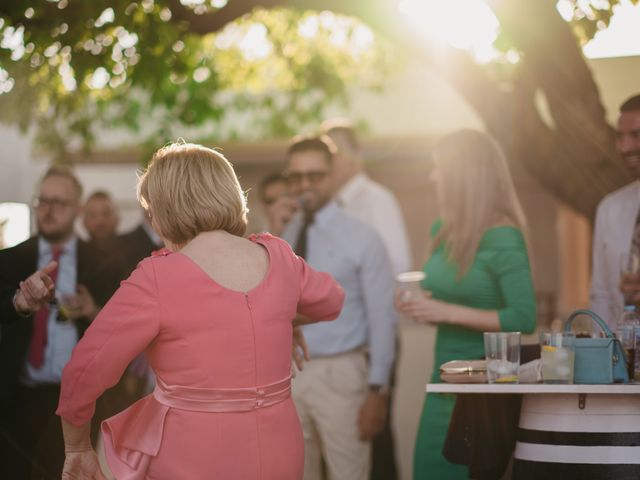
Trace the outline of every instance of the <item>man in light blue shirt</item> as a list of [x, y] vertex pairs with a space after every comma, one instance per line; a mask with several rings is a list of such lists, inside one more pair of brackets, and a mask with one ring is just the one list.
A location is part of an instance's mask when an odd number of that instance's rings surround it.
[[333, 322], [305, 325], [304, 332], [311, 359], [294, 381], [293, 394], [305, 435], [305, 480], [320, 479], [320, 462], [323, 457], [331, 479], [364, 480], [368, 477], [370, 465], [370, 441], [382, 428], [387, 415], [387, 400], [390, 372], [394, 357], [395, 315], [393, 303], [394, 287], [391, 265], [383, 243], [373, 229], [342, 211], [332, 200], [333, 189], [331, 175], [333, 147], [328, 138], [306, 138], [293, 143], [288, 150], [286, 176], [291, 193], [298, 199], [300, 209], [284, 229], [283, 237], [313, 268], [330, 273], [342, 286], [346, 294], [345, 302], [341, 315]]

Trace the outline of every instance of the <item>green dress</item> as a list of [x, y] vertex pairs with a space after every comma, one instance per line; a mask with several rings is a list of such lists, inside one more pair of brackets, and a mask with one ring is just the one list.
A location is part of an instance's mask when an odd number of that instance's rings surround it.
[[[501, 330], [531, 332], [535, 329], [536, 317], [535, 297], [525, 241], [522, 234], [516, 227], [501, 226], [487, 230], [481, 239], [473, 263], [468, 272], [458, 280], [456, 267], [448, 260], [443, 243], [436, 249], [423, 267], [427, 275], [423, 283], [423, 288], [431, 292], [434, 299], [474, 308], [498, 311]], [[427, 394], [422, 411], [414, 454], [414, 480], [437, 479], [468, 479], [466, 466], [450, 463], [441, 455], [456, 397], [451, 394]], [[434, 367], [430, 382], [440, 382], [439, 365], [451, 360], [476, 359], [484, 358], [483, 336], [481, 332], [459, 326], [440, 324], [437, 328]], [[436, 221], [432, 227], [431, 236], [435, 235], [441, 226], [441, 221]]]

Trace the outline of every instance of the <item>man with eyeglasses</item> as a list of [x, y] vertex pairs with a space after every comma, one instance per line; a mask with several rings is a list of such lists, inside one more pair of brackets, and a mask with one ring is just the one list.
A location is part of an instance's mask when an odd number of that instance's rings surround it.
[[62, 435], [59, 420], [54, 414], [57, 404], [62, 370], [81, 334], [98, 312], [98, 305], [104, 304], [117, 286], [117, 273], [100, 264], [100, 255], [74, 235], [74, 224], [80, 212], [81, 184], [69, 169], [53, 166], [45, 174], [39, 184], [33, 204], [38, 234], [15, 247], [0, 251], [0, 390], [0, 478], [14, 479], [31, 478], [59, 478], [64, 458]]
[[393, 303], [394, 285], [390, 262], [383, 243], [373, 229], [347, 214], [332, 201], [333, 183], [331, 178], [335, 148], [329, 138], [300, 138], [291, 144], [286, 155], [286, 176], [290, 193], [297, 203], [297, 212], [285, 227], [282, 237], [314, 268], [330, 273], [341, 284], [346, 294], [344, 308], [338, 319], [325, 325], [304, 325], [304, 334], [311, 358], [293, 381], [293, 396], [303, 428], [305, 441], [305, 480], [315, 480], [322, 478], [321, 465], [323, 458], [329, 478], [336, 480], [365, 480], [369, 476], [371, 440], [383, 427], [387, 413], [387, 397], [391, 366], [394, 358], [395, 316]]

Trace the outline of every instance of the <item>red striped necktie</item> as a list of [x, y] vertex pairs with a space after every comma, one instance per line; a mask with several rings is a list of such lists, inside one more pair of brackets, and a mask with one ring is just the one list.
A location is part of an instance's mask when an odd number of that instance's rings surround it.
[[[47, 329], [50, 310], [48, 304], [39, 310], [36, 314], [34, 320], [28, 358], [30, 364], [37, 369], [41, 367], [44, 361], [44, 354], [47, 343]], [[52, 260], [58, 262], [63, 250], [60, 246], [52, 249]], [[59, 264], [49, 275], [55, 284], [58, 274]]]

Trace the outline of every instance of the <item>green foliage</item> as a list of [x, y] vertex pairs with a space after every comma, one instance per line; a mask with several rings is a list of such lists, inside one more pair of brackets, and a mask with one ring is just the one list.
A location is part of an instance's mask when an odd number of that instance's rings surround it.
[[[608, 27], [613, 13], [613, 8], [621, 2], [618, 0], [609, 0], [605, 1], [599, 0], [591, 0], [587, 2], [575, 0], [566, 0], [564, 1], [572, 7], [572, 15], [570, 20], [574, 33], [581, 45], [586, 43], [594, 37], [597, 32]], [[637, 0], [632, 0], [633, 3], [637, 3]]]
[[[210, 17], [227, 3], [223, 0], [6, 0], [0, 3], [0, 121], [26, 129], [35, 128], [37, 142], [62, 158], [69, 148], [90, 150], [104, 129], [133, 131], [146, 145], [158, 145], [183, 134], [213, 141], [287, 136], [316, 124], [328, 107], [334, 104], [348, 105], [350, 85], [379, 89], [399, 62], [397, 53], [357, 20], [327, 12], [300, 11], [282, 8], [256, 9], [213, 33], [197, 34], [183, 18], [184, 11]], [[559, 9], [571, 25], [579, 42], [584, 43], [609, 24], [613, 8], [620, 0], [559, 0]], [[493, 46], [505, 54], [488, 67], [496, 80], [509, 84], [517, 74], [519, 53], [503, 30]]]
[[[187, 129], [200, 137], [211, 137], [217, 140], [289, 135], [318, 121], [327, 107], [336, 102], [346, 103], [350, 84], [379, 89], [393, 65], [389, 47], [374, 37], [369, 29], [354, 19], [338, 16], [328, 12], [300, 12], [286, 9], [256, 10], [214, 33], [202, 35], [192, 33], [187, 23], [175, 20], [170, 7], [185, 8], [169, 0], [91, 0], [57, 0], [51, 1], [13, 0], [0, 6], [0, 93], [0, 121], [17, 125], [24, 130], [35, 126], [38, 142], [61, 157], [71, 148], [91, 148], [103, 129], [120, 129], [139, 132], [141, 140], [157, 144], [175, 138], [175, 132]], [[252, 119], [252, 123], [228, 121], [230, 111]]]

